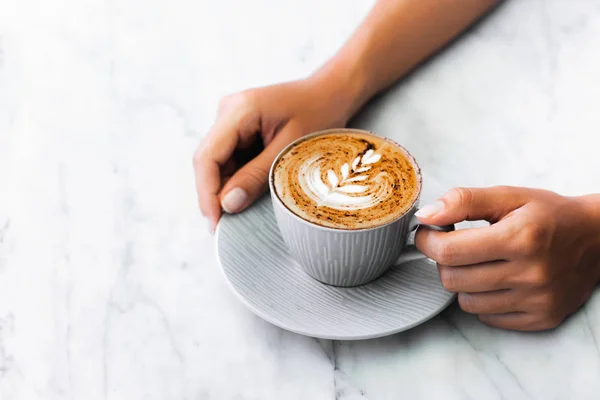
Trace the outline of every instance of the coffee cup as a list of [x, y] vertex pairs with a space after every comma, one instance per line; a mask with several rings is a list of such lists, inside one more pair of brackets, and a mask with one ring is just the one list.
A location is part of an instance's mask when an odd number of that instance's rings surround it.
[[[275, 217], [282, 236], [292, 256], [309, 276], [325, 284], [344, 287], [358, 286], [369, 282], [381, 276], [393, 265], [407, 249], [408, 234], [421, 226], [426, 226], [437, 231], [453, 231], [455, 226], [439, 226], [422, 224], [415, 216], [423, 184], [420, 169], [414, 157], [404, 148], [390, 139], [384, 138], [367, 131], [355, 129], [331, 129], [313, 133], [298, 139], [281, 151], [272, 164], [269, 175], [269, 182]], [[316, 149], [336, 158], [331, 163], [342, 164], [340, 177], [330, 171], [320, 170], [317, 165], [325, 156], [316, 153]], [[342, 179], [352, 182], [333, 196], [329, 195], [325, 203], [318, 198], [321, 189], [333, 182], [337, 184]], [[291, 166], [297, 152], [307, 153], [299, 166]], [[350, 179], [352, 171], [372, 171], [372, 178], [358, 174]], [[380, 166], [374, 160], [384, 162], [388, 153], [396, 161]], [[364, 186], [369, 179], [378, 184], [377, 189]], [[302, 199], [295, 201], [291, 199], [294, 188]], [[403, 189], [398, 189], [405, 177], [408, 182]], [[356, 146], [367, 146], [357, 155], [351, 152], [361, 150]], [[352, 155], [348, 162], [337, 159]], [[383, 156], [377, 152], [377, 148], [385, 148]], [[360, 192], [373, 193], [370, 197]], [[316, 218], [323, 213], [323, 220]], [[311, 176], [304, 178], [303, 172]], [[284, 165], [279, 161], [285, 161], [289, 164]], [[369, 220], [370, 212], [374, 218]]]

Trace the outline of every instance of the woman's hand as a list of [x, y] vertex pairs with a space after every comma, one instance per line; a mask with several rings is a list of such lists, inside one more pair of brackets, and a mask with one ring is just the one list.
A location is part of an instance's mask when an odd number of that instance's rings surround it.
[[391, 1], [378, 1], [364, 21], [335, 56], [309, 78], [305, 80], [249, 90], [227, 97], [221, 101], [217, 120], [194, 156], [197, 189], [201, 211], [210, 221], [210, 229], [214, 230], [223, 209], [227, 212], [241, 212], [267, 189], [269, 167], [279, 151], [295, 139], [312, 131], [344, 126], [349, 118], [370, 98], [393, 83], [461, 32], [497, 4], [499, 0], [471, 0], [459, 3], [451, 0], [432, 2], [395, 0]]
[[484, 219], [492, 223], [489, 227], [469, 229], [446, 233], [437, 232], [427, 229], [419, 229], [416, 238], [417, 247], [425, 254], [438, 262], [441, 281], [448, 290], [458, 292], [458, 301], [464, 311], [475, 314], [485, 323], [502, 328], [520, 330], [540, 330], [553, 328], [560, 324], [565, 317], [574, 312], [587, 300], [600, 280], [600, 196], [566, 197], [547, 191], [510, 187], [495, 187], [484, 189], [453, 189], [434, 204], [423, 208], [417, 215], [424, 223], [443, 225], [468, 220]]
[[310, 132], [329, 128], [345, 126], [352, 110], [355, 99], [341, 83], [334, 80], [314, 77], [304, 80], [247, 90], [221, 99], [216, 121], [194, 155], [194, 164], [200, 209], [210, 222], [210, 230], [214, 230], [223, 210], [229, 213], [236, 213], [247, 207], [268, 188], [268, 175], [271, 164], [279, 152], [292, 141]]

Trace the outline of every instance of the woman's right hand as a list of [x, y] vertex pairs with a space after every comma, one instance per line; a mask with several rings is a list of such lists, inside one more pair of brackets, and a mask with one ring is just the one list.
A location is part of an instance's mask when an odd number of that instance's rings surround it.
[[268, 189], [268, 176], [271, 164], [280, 151], [295, 139], [314, 131], [345, 126], [353, 111], [352, 104], [356, 100], [333, 81], [313, 77], [307, 79], [248, 90], [225, 97], [220, 102], [216, 121], [210, 131], [203, 139], [194, 156], [194, 164], [199, 205], [203, 215], [209, 219], [210, 229], [214, 230], [223, 210], [229, 213], [241, 212]]

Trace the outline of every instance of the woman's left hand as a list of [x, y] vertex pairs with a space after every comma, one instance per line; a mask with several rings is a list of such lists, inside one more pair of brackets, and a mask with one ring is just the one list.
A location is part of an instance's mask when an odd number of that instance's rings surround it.
[[554, 328], [585, 303], [600, 280], [600, 197], [596, 195], [580, 197], [564, 197], [552, 192], [534, 189], [511, 187], [459, 188], [450, 191], [434, 204], [422, 208], [417, 215], [423, 223], [445, 225], [467, 220], [488, 220], [491, 226], [461, 230], [447, 233], [420, 228], [416, 236], [416, 245], [424, 254], [438, 262], [441, 281], [445, 288], [458, 293], [458, 301], [463, 310], [477, 315], [482, 322], [497, 327], [518, 330], [541, 330]]

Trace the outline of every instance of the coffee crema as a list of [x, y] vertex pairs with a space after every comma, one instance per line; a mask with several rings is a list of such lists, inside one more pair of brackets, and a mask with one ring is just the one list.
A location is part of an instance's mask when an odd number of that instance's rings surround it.
[[374, 227], [391, 222], [407, 211], [415, 201], [419, 191], [420, 178], [408, 155], [401, 147], [386, 139], [370, 134], [352, 130], [341, 130], [310, 137], [299, 142], [290, 148], [278, 159], [273, 172], [273, 184], [277, 196], [288, 209], [303, 219], [322, 226], [341, 229], [361, 229]]

